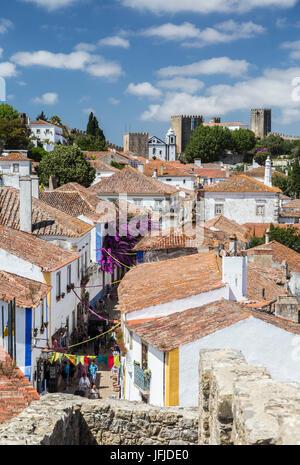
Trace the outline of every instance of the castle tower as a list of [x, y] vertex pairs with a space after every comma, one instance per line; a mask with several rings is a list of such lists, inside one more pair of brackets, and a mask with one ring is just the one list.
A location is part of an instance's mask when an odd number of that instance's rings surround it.
[[202, 115], [177, 115], [175, 116], [171, 116], [171, 127], [174, 131], [176, 135], [177, 153], [180, 154], [184, 153], [185, 150], [190, 141], [191, 135], [193, 130], [204, 122], [204, 119]]
[[271, 131], [271, 109], [251, 109], [251, 121], [250, 128], [254, 133], [256, 137], [261, 138], [262, 138], [268, 135]]
[[167, 146], [166, 155], [166, 160], [169, 161], [174, 161], [177, 159], [176, 142], [176, 136], [175, 131], [171, 128], [170, 128], [166, 135], [166, 139], [165, 141]]
[[149, 157], [149, 153], [148, 144], [149, 137], [148, 133], [125, 133], [123, 138], [124, 142], [124, 152], [127, 153], [131, 152], [136, 154], [147, 158]]

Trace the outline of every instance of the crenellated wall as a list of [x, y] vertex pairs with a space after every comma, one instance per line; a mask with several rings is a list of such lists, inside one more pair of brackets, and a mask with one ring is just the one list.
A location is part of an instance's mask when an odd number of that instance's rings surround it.
[[274, 381], [264, 367], [248, 365], [241, 352], [229, 349], [223, 350], [202, 350], [200, 352], [199, 375], [199, 410], [186, 408], [161, 408], [137, 402], [130, 402], [122, 400], [90, 400], [66, 394], [50, 394], [33, 403], [17, 417], [0, 426], [0, 445], [146, 445], [268, 445], [300, 445], [300, 384]]

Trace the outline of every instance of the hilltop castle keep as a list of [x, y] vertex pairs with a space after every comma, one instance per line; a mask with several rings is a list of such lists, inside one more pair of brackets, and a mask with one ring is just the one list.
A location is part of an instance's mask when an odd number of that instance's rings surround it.
[[124, 152], [127, 153], [131, 152], [139, 155], [148, 158], [149, 153], [148, 152], [148, 143], [149, 137], [148, 133], [133, 133], [129, 132], [124, 134]]
[[201, 115], [178, 115], [174, 116], [171, 116], [171, 127], [174, 131], [176, 135], [177, 153], [180, 154], [184, 152], [188, 144], [189, 144], [192, 132], [196, 127], [201, 125], [204, 121], [204, 117]]
[[254, 132], [256, 137], [261, 138], [262, 138], [268, 135], [271, 131], [271, 109], [251, 109], [251, 124], [250, 129]]

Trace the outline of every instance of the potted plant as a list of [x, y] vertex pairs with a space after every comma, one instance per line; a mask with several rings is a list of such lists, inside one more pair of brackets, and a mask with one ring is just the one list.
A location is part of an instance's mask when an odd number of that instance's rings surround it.
[[65, 293], [62, 293], [61, 297], [64, 298], [65, 297]]
[[48, 326], [48, 322], [45, 322], [44, 325], [45, 328], [49, 327]]
[[151, 377], [151, 371], [150, 369], [145, 369], [144, 372], [145, 379], [146, 378], [149, 380]]
[[34, 328], [33, 332], [33, 336], [36, 337], [38, 333], [38, 329], [36, 328]]
[[40, 329], [40, 333], [43, 334], [45, 330], [44, 326], [43, 325]]
[[56, 299], [57, 302], [59, 302], [61, 298], [61, 296], [57, 296]]

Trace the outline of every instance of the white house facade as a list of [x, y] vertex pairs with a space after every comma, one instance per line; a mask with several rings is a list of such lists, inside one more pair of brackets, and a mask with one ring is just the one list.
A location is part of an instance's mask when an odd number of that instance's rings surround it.
[[45, 121], [39, 120], [28, 123], [31, 130], [31, 136], [34, 137], [33, 143], [34, 143], [36, 147], [39, 140], [43, 145], [44, 150], [48, 151], [52, 151], [57, 144], [66, 144], [66, 140], [63, 136], [63, 131], [62, 127], [61, 127], [56, 124], [49, 123]]

